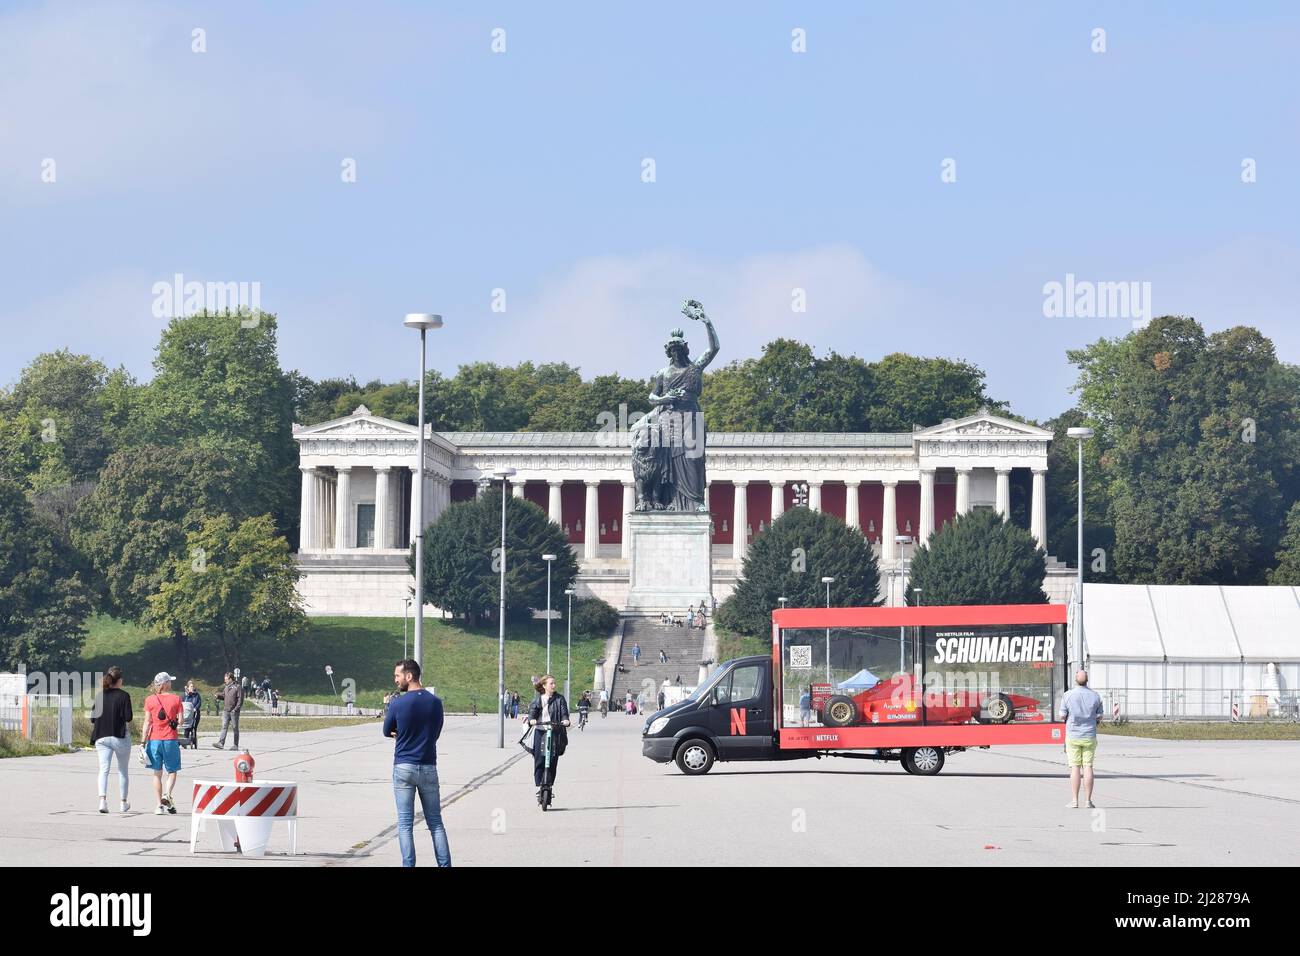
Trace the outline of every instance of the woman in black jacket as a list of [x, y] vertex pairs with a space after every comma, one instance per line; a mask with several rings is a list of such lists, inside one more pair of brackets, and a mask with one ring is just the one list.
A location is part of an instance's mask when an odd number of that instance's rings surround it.
[[130, 727], [133, 717], [130, 695], [122, 689], [123, 673], [119, 666], [111, 666], [103, 676], [101, 693], [94, 703], [91, 741], [99, 758], [98, 792], [100, 813], [108, 813], [107, 800], [107, 784], [112, 760], [116, 756], [120, 785], [120, 811], [124, 813], [129, 810], [128, 795], [130, 754], [131, 750]]
[[546, 720], [552, 723], [552, 749], [548, 780], [545, 765], [545, 729], [535, 729], [533, 743], [535, 785], [539, 788], [538, 795], [540, 800], [542, 787], [545, 783], [553, 785], [559, 757], [565, 751], [567, 744], [567, 728], [570, 724], [569, 710], [565, 698], [556, 692], [556, 681], [552, 675], [544, 675], [534, 686], [538, 693], [529, 707], [529, 727]]

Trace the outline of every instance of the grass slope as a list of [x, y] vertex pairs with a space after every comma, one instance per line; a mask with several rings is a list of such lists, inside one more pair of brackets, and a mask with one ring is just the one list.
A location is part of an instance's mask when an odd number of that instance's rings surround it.
[[[239, 661], [245, 674], [258, 681], [269, 674], [274, 686], [289, 700], [340, 705], [345, 680], [353, 680], [358, 707], [381, 707], [383, 695], [392, 689], [392, 666], [403, 656], [403, 619], [399, 618], [311, 618], [307, 631], [290, 641], [259, 640], [248, 643]], [[205, 697], [205, 709], [228, 666], [215, 640], [197, 639], [192, 646], [192, 667], [186, 671], [171, 640], [129, 623], [102, 616], [92, 619], [77, 670], [100, 672], [114, 663], [124, 668], [125, 685], [139, 706], [154, 675], [163, 669], [179, 677], [178, 687], [192, 677]], [[475, 703], [480, 711], [494, 710], [497, 688], [498, 635], [495, 624], [476, 628], [434, 618], [425, 621], [424, 682], [442, 696], [448, 711], [467, 711]], [[546, 662], [546, 621], [506, 624], [506, 687], [531, 700], [530, 677], [544, 673]], [[603, 656], [605, 636], [573, 635], [573, 697], [592, 685], [593, 660]], [[566, 656], [566, 634], [563, 624], [552, 624], [552, 668], [562, 690]], [[325, 673], [326, 664], [333, 667], [334, 689]], [[250, 705], [243, 711], [250, 716], [257, 711]]]

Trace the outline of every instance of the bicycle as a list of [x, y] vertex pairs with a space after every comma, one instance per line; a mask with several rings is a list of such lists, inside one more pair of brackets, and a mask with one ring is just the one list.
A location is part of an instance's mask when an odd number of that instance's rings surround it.
[[583, 732], [588, 721], [588, 717], [589, 711], [586, 709], [579, 709], [579, 730]]

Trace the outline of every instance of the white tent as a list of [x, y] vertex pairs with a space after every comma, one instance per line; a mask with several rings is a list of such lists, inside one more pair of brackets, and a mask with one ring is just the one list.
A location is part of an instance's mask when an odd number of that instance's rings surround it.
[[1300, 679], [1300, 590], [1288, 587], [1125, 585], [1085, 584], [1083, 608], [1085, 652], [1093, 686], [1108, 702], [1130, 716], [1230, 717], [1234, 703], [1241, 717], [1276, 715], [1294, 710]]

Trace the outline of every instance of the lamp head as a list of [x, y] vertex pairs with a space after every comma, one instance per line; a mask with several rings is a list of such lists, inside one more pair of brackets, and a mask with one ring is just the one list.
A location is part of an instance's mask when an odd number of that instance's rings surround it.
[[821, 578], [821, 583], [826, 584], [834, 583], [836, 577], [830, 576], [826, 576]]
[[554, 554], [543, 554], [542, 559], [547, 562], [551, 562], [555, 560], [557, 556]]
[[1067, 430], [1067, 436], [1071, 438], [1080, 439], [1088, 439], [1094, 437], [1095, 432], [1092, 428], [1086, 427], [1072, 427]]
[[423, 313], [410, 313], [405, 316], [404, 325], [408, 328], [424, 331], [425, 330], [441, 328], [443, 324], [442, 316], [437, 314]]
[[495, 470], [492, 474], [497, 478], [503, 480], [514, 476], [516, 473], [516, 469], [512, 468], [504, 468]]

